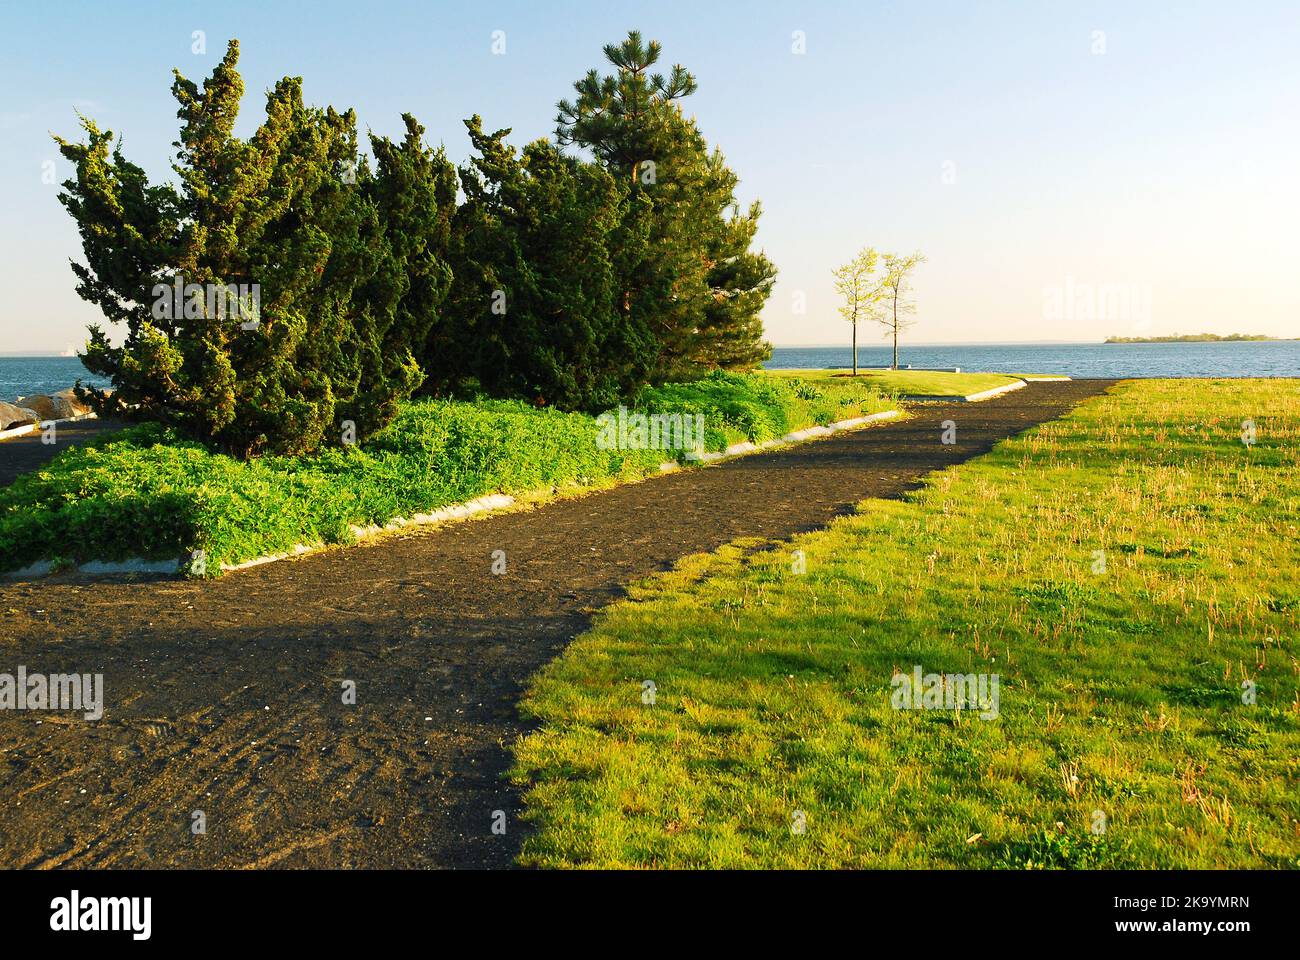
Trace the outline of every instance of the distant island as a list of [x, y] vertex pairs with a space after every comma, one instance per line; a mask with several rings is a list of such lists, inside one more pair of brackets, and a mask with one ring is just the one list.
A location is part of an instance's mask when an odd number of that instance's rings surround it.
[[1167, 336], [1149, 337], [1124, 337], [1112, 336], [1103, 341], [1108, 344], [1159, 343], [1212, 342], [1265, 341], [1285, 339], [1263, 335], [1251, 335], [1241, 334], [1221, 335], [1205, 333], [1201, 334], [1182, 335], [1176, 334]]

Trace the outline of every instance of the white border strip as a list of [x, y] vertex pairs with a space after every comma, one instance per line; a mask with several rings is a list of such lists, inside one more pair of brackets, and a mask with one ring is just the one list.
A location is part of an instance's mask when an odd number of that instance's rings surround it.
[[1026, 381], [1022, 379], [1017, 379], [1012, 383], [982, 391], [968, 395], [964, 398], [966, 402], [975, 402], [1024, 388], [1028, 385]]
[[[889, 410], [869, 415], [835, 422], [826, 426], [816, 425], [756, 444], [749, 442], [734, 443], [723, 451], [705, 453], [698, 457], [687, 457], [688, 464], [708, 463], [814, 439], [825, 437], [834, 433], [857, 428], [873, 422], [892, 419], [900, 415], [900, 410]], [[670, 461], [660, 465], [660, 471], [666, 472], [683, 466], [679, 461]]]
[[[106, 575], [126, 573], [176, 573], [180, 571], [182, 560], [149, 560], [141, 558], [132, 558], [124, 561], [107, 561], [93, 560], [79, 566], [74, 564], [60, 570], [60, 572], [73, 571], [94, 575]], [[23, 568], [0, 575], [7, 579], [19, 579], [45, 576], [55, 571], [53, 561], [41, 560]]]
[[60, 424], [98, 418], [95, 412], [70, 417], [51, 420], [42, 420], [29, 424], [0, 431], [0, 440], [5, 440], [30, 434], [44, 429], [50, 424]]
[[1023, 379], [1015, 379], [1013, 382], [969, 395], [930, 395], [908, 394], [901, 395], [899, 399], [917, 402], [977, 402], [1026, 387], [1028, 383]]
[[[513, 505], [516, 501], [514, 497], [502, 494], [492, 494], [465, 503], [445, 507], [426, 514], [415, 514], [411, 518], [397, 517], [383, 525], [350, 525], [350, 529], [358, 542], [381, 533], [463, 518], [482, 512], [500, 509]], [[314, 544], [298, 544], [285, 552], [267, 555], [234, 564], [221, 563], [220, 568], [223, 572], [243, 569], [325, 549], [327, 545], [319, 542]]]

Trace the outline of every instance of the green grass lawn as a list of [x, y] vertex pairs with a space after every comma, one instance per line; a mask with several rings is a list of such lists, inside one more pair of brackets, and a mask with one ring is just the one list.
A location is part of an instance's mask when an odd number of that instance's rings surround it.
[[[907, 501], [865, 501], [858, 514], [765, 551], [746, 543], [690, 559], [612, 608], [535, 680], [524, 707], [542, 726], [519, 743], [515, 770], [536, 830], [524, 843], [522, 862], [543, 867], [1300, 867], [1300, 390], [1294, 381], [1133, 381], [978, 458], [938, 474]], [[925, 672], [999, 674], [998, 717], [982, 720], [978, 709], [898, 710], [891, 705], [892, 678], [920, 665]], [[1257, 442], [1249, 448], [1239, 438], [1246, 418], [1256, 424]], [[794, 572], [794, 549], [804, 551], [806, 573]]]
[[853, 377], [851, 371], [829, 370], [769, 370], [766, 374], [780, 378], [792, 378], [811, 383], [833, 383], [859, 381], [885, 393], [896, 395], [947, 395], [964, 396], [1012, 383], [1016, 378], [1008, 375], [989, 373], [954, 373], [919, 371], [860, 370], [857, 376]]

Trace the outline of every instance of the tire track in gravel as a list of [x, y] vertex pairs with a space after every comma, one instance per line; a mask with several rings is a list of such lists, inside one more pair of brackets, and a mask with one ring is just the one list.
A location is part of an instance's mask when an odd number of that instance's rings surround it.
[[[899, 497], [929, 472], [976, 455], [1104, 390], [1111, 380], [1038, 383], [980, 404], [926, 404], [909, 419], [557, 502], [249, 569], [207, 583], [129, 577], [95, 583], [70, 577], [0, 584], [0, 671], [104, 673], [106, 716], [96, 723], [68, 714], [0, 712], [0, 867], [493, 867], [510, 865], [520, 840], [519, 801], [502, 777], [514, 739], [523, 729], [515, 708], [527, 679], [588, 625], [593, 611], [621, 596], [625, 584], [742, 536], [780, 539], [822, 526], [866, 497]], [[950, 418], [959, 424], [956, 446], [940, 444], [940, 424]], [[508, 835], [491, 834], [492, 811], [508, 812]], [[506, 550], [507, 574], [491, 576], [492, 550]], [[357, 705], [342, 704], [342, 681], [356, 681]], [[207, 834], [191, 833], [191, 814], [205, 813]]]

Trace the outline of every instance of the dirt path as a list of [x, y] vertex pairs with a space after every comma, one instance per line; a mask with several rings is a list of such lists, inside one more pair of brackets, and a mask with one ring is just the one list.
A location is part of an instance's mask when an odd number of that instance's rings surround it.
[[[0, 867], [282, 866], [287, 867], [465, 867], [509, 865], [519, 843], [518, 800], [499, 778], [520, 725], [514, 708], [525, 680], [587, 626], [591, 611], [619, 597], [621, 585], [740, 536], [783, 538], [824, 524], [865, 497], [897, 497], [923, 474], [971, 456], [1102, 391], [1110, 382], [1041, 383], [981, 404], [925, 405], [914, 419], [668, 476], [546, 506], [246, 570], [214, 582], [53, 580], [0, 584], [0, 671], [104, 673], [107, 707], [98, 723], [67, 713], [0, 711]], [[957, 446], [939, 443], [941, 421], [958, 423]], [[495, 809], [509, 814], [507, 835], [490, 832]], [[191, 834], [191, 816], [198, 809], [206, 816], [206, 835]], [[507, 573], [491, 575], [494, 550], [506, 551]], [[356, 706], [341, 703], [345, 680], [356, 682]]]

